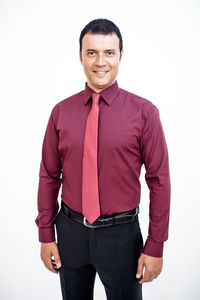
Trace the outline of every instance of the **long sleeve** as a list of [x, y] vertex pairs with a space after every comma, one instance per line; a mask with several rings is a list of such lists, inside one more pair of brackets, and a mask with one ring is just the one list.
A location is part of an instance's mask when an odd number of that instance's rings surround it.
[[145, 177], [146, 182], [150, 191], [149, 196], [150, 200], [149, 207], [149, 221], [148, 236], [143, 249], [143, 253], [156, 257], [161, 257], [163, 254], [163, 247], [164, 243], [168, 238], [169, 212], [170, 210], [170, 189], [171, 191], [169, 166], [168, 151], [164, 134], [157, 107], [148, 101], [143, 106], [143, 129], [140, 146], [144, 165], [146, 170]]
[[58, 142], [59, 144], [59, 135], [56, 127], [58, 116], [58, 106], [55, 106], [52, 110], [51, 114], [49, 118], [43, 142], [42, 151], [42, 157], [40, 166], [39, 177], [38, 194], [37, 201], [38, 211], [38, 215], [35, 221], [38, 227], [39, 231], [39, 241], [44, 243], [51, 242], [55, 241], [54, 222], [56, 216], [59, 208], [57, 199], [59, 190], [61, 185], [61, 175], [62, 171], [61, 162], [59, 155]]

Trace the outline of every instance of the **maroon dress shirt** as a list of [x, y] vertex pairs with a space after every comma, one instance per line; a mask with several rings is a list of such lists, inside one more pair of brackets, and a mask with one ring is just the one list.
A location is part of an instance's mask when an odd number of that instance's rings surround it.
[[[101, 216], [106, 216], [127, 211], [136, 207], [140, 202], [141, 185], [139, 179], [142, 165], [145, 165], [145, 179], [150, 192], [149, 221], [148, 235], [142, 252], [151, 256], [160, 257], [163, 253], [163, 244], [168, 238], [168, 233], [170, 202], [170, 178], [168, 152], [165, 138], [157, 107], [150, 101], [120, 88], [116, 80], [112, 85], [101, 91], [99, 118], [98, 147], [98, 167], [99, 193]], [[62, 186], [61, 198], [72, 210], [82, 213], [81, 197], [82, 185], [82, 162], [84, 137], [86, 121], [91, 108], [92, 102], [91, 96], [95, 91], [90, 88], [86, 81], [84, 90], [57, 103], [52, 110], [48, 122], [43, 142], [39, 176], [38, 195], [38, 215], [35, 221], [39, 229], [39, 241], [45, 243], [55, 241], [54, 221], [59, 209], [58, 194], [61, 184]]]

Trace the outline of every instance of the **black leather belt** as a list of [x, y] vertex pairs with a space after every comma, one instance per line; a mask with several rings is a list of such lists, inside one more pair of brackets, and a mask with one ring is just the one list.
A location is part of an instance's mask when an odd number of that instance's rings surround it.
[[99, 217], [91, 224], [89, 223], [85, 217], [81, 214], [76, 212], [71, 209], [62, 201], [61, 202], [61, 210], [69, 217], [83, 224], [87, 227], [93, 228], [109, 226], [116, 224], [119, 224], [132, 221], [138, 215], [139, 211], [139, 206], [138, 206], [132, 210], [118, 214], [114, 214], [108, 217]]

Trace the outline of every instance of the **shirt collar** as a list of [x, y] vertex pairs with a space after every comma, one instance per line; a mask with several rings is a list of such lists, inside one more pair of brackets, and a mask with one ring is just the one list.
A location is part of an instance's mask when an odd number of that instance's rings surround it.
[[[101, 95], [108, 105], [111, 105], [114, 98], [117, 93], [119, 88], [117, 80], [115, 80], [115, 82], [113, 84], [98, 93]], [[88, 101], [92, 95], [92, 94], [96, 92], [91, 88], [88, 85], [86, 81], [85, 84], [85, 89], [83, 93], [84, 100], [84, 104], [86, 105]]]

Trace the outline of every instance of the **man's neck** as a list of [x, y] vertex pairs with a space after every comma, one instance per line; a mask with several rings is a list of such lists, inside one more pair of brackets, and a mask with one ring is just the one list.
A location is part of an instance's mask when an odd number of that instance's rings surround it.
[[116, 80], [114, 80], [110, 85], [106, 86], [104, 86], [103, 88], [93, 87], [91, 84], [90, 86], [90, 82], [89, 84], [87, 80], [87, 85], [93, 90], [97, 93], [101, 92], [102, 91], [115, 83]]

